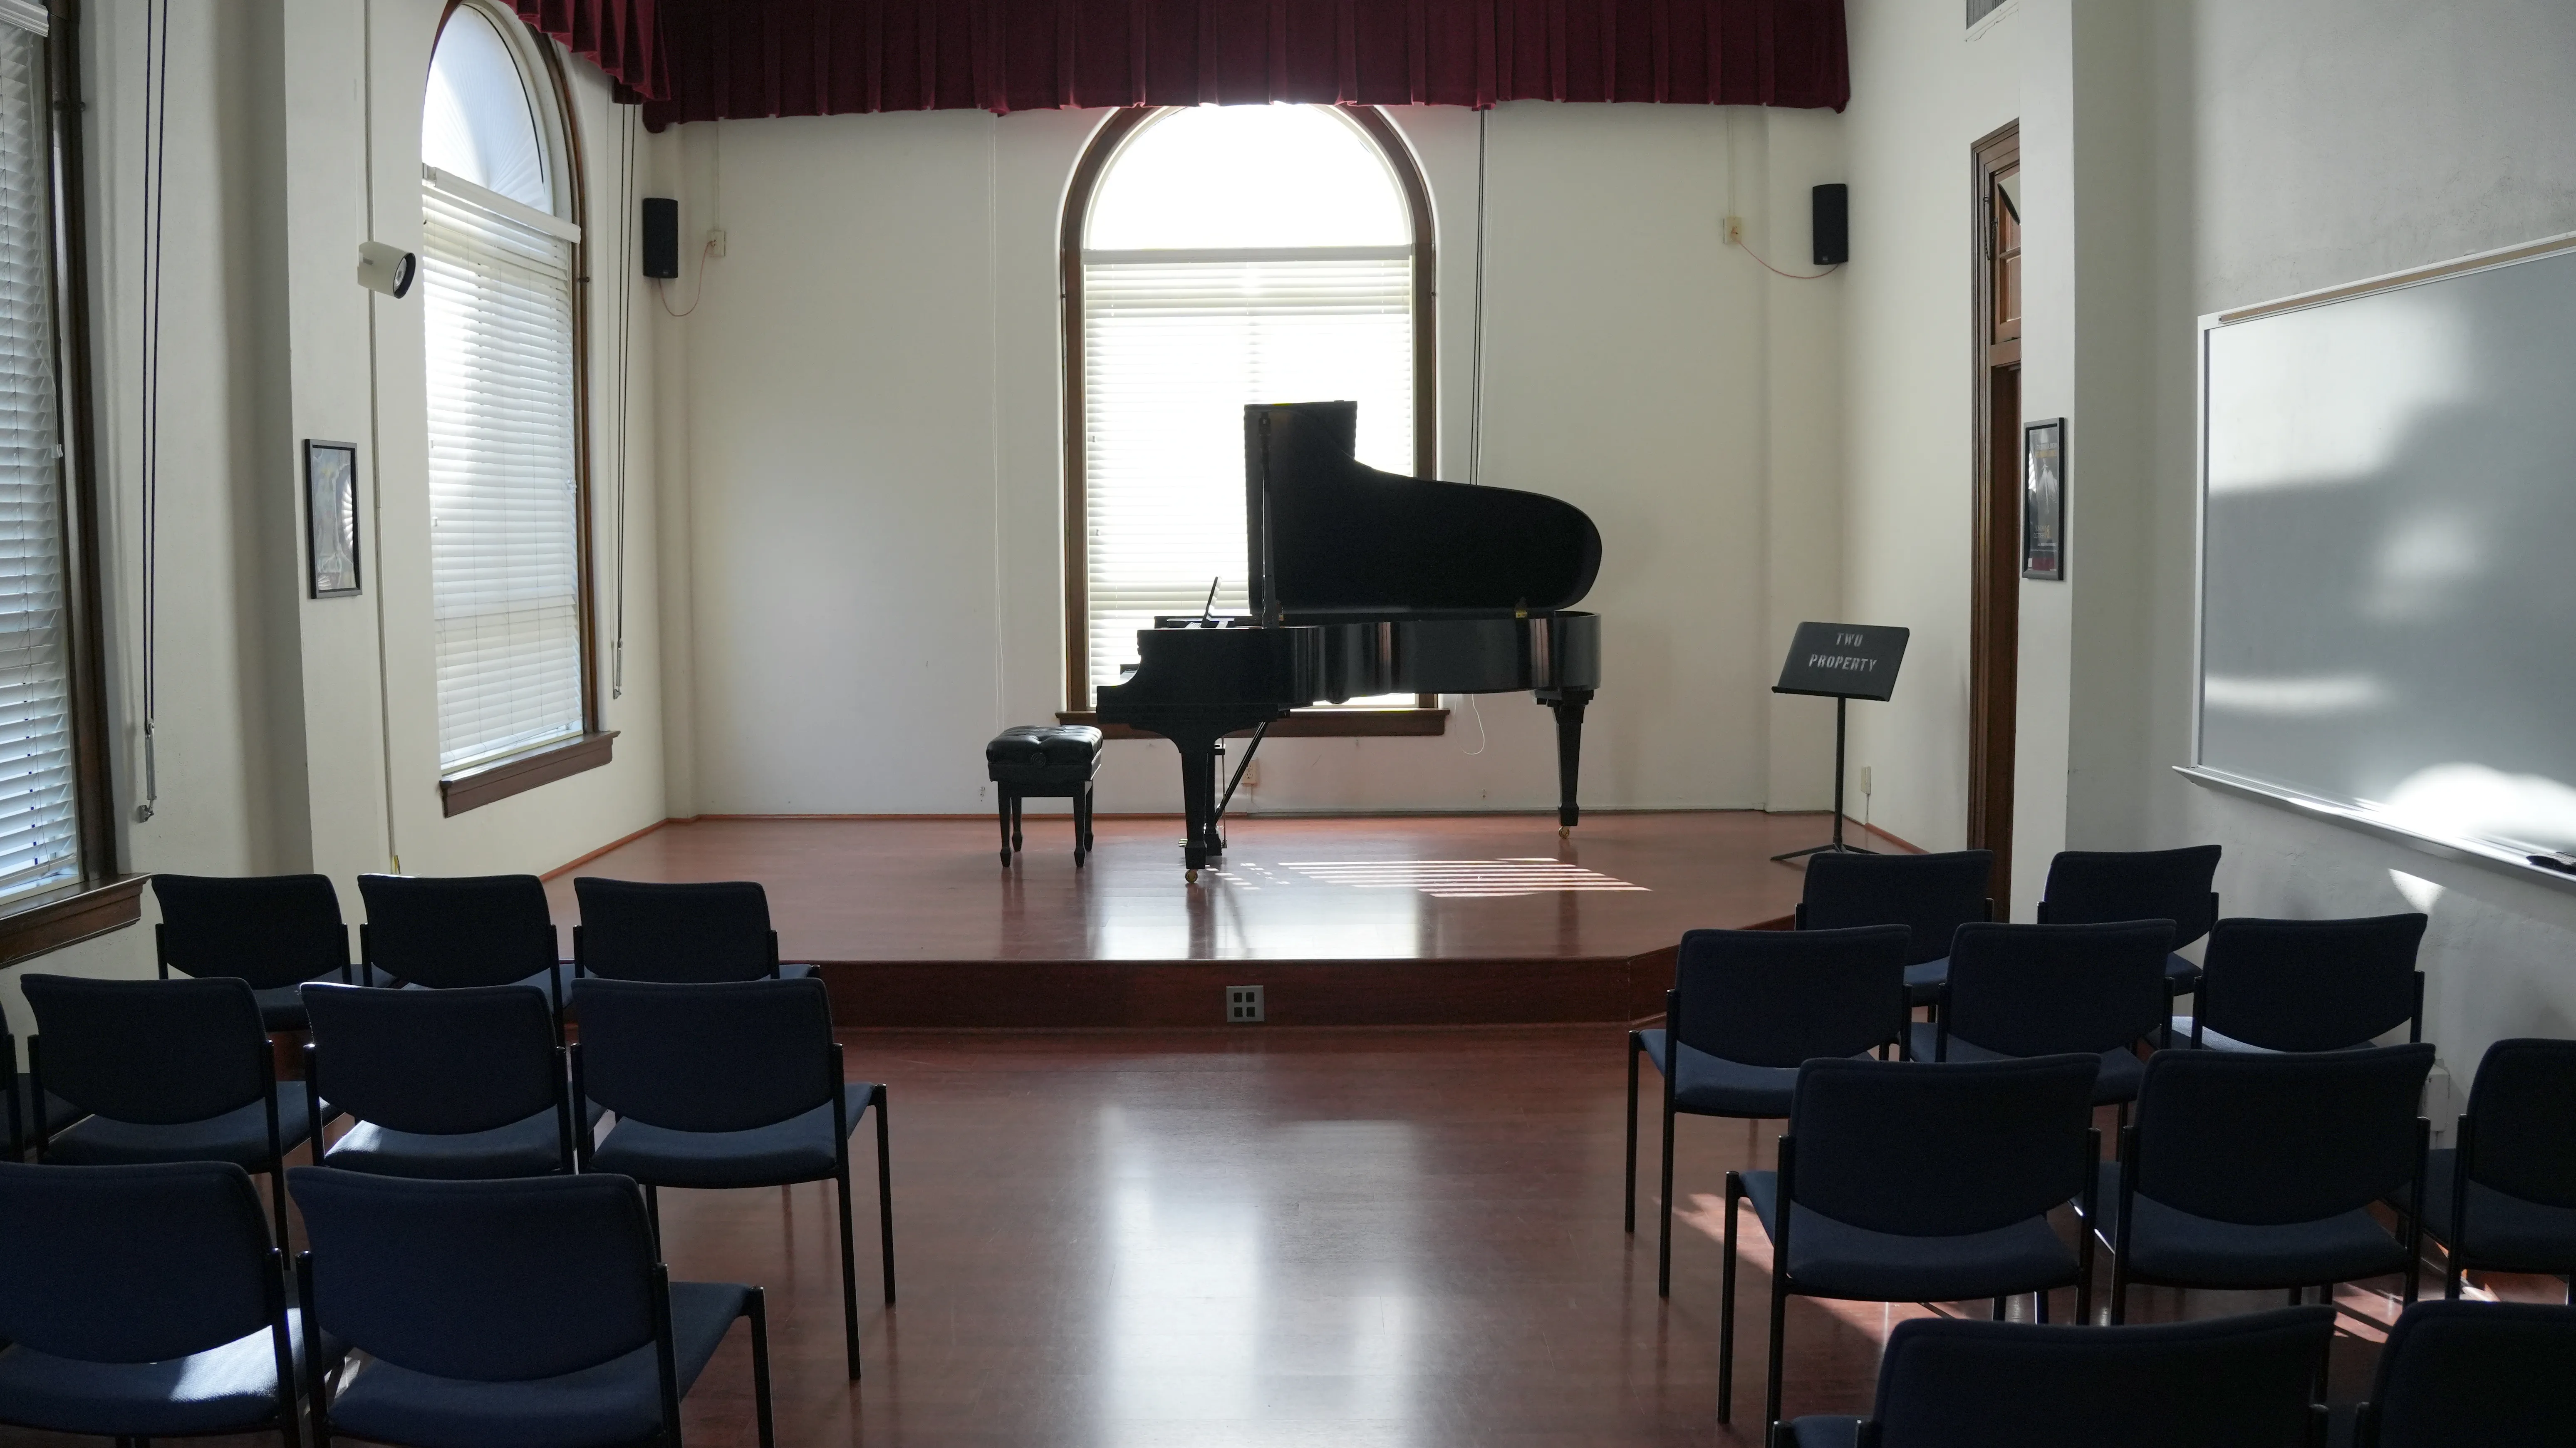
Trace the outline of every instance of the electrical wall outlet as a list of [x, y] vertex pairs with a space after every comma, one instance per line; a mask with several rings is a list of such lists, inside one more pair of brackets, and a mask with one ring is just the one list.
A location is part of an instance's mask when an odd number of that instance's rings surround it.
[[1246, 763], [1240, 784], [1247, 789], [1257, 789], [1261, 781], [1261, 764], [1257, 759]]
[[1872, 793], [1872, 767], [1864, 764], [1860, 770], [1859, 782], [1860, 792], [1866, 796]]
[[1741, 246], [1743, 242], [1743, 222], [1741, 218], [1733, 216], [1724, 217], [1723, 230], [1724, 243], [1729, 246]]
[[726, 232], [721, 229], [713, 229], [708, 233], [707, 246], [709, 255], [716, 258], [724, 258], [727, 253], [727, 241]]
[[1260, 1023], [1266, 1020], [1264, 987], [1259, 984], [1226, 987], [1226, 1011], [1225, 1018], [1228, 1023]]

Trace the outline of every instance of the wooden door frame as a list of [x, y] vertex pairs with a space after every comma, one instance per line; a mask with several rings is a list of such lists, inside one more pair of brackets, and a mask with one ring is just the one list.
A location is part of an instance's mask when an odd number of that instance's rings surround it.
[[[1996, 178], [2019, 167], [2017, 120], [1976, 141], [1971, 158], [1972, 350], [1974, 457], [1968, 789], [1967, 845], [1996, 852], [1992, 891], [1999, 918], [2009, 918], [2017, 697], [2019, 556], [2019, 329], [2008, 341], [1995, 338], [1996, 268], [1991, 246], [1995, 231], [1990, 209]], [[2011, 372], [2013, 419], [1998, 419], [1999, 373]]]

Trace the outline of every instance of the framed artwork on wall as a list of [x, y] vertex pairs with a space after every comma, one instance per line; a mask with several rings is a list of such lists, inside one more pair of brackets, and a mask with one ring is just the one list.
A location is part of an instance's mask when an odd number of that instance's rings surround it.
[[356, 478], [357, 447], [353, 444], [307, 439], [304, 445], [304, 485], [308, 516], [309, 595], [315, 599], [360, 594], [361, 590]]
[[2029, 423], [2025, 427], [2022, 546], [2024, 578], [2056, 581], [2064, 578], [2063, 535], [2066, 471], [2064, 418]]

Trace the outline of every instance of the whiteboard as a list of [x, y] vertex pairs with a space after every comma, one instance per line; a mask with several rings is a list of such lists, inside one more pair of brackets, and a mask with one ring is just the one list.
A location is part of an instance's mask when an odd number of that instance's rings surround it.
[[2353, 813], [2368, 822], [2497, 857], [2576, 849], [2576, 248], [2560, 250], [2203, 325], [2201, 622], [2196, 764], [2222, 782]]

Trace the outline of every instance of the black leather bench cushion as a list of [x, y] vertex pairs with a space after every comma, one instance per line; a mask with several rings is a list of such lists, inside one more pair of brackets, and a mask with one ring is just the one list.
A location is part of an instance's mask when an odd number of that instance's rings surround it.
[[1016, 726], [995, 737], [987, 746], [988, 775], [993, 781], [1011, 783], [1055, 783], [1088, 778], [1099, 758], [1103, 736], [1098, 728], [1081, 725]]

